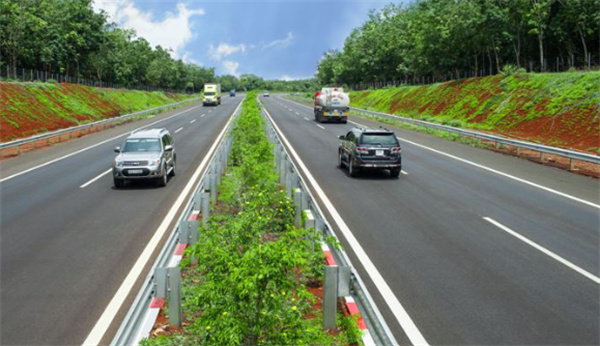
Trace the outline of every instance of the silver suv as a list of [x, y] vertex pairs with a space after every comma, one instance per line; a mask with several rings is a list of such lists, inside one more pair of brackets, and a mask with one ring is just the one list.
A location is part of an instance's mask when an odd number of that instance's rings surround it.
[[122, 147], [116, 147], [115, 152], [119, 153], [113, 163], [113, 175], [115, 188], [122, 188], [127, 180], [140, 180], [149, 179], [157, 181], [160, 187], [167, 185], [169, 175], [175, 175], [176, 156], [173, 138], [167, 130], [163, 128], [161, 129], [146, 129], [133, 132], [124, 142]]

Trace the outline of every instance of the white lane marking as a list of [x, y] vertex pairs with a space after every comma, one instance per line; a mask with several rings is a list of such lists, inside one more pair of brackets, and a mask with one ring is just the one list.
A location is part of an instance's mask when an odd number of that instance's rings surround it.
[[205, 114], [203, 114], [200, 116], [201, 118], [205, 116]]
[[[132, 131], [127, 132], [100, 142], [96, 144], [86, 147], [74, 152], [60, 157], [39, 165], [25, 170], [7, 177], [0, 179], [0, 183], [16, 177], [30, 172], [67, 158], [78, 154], [124, 136], [129, 135]], [[145, 128], [170, 119], [190, 111], [201, 106], [196, 106], [189, 109], [175, 114], [166, 118], [159, 120], [138, 128], [133, 131]]]
[[404, 175], [408, 175], [408, 172], [404, 171], [405, 170], [401, 170], [401, 173]]
[[294, 113], [299, 116], [300, 114], [297, 112]]
[[112, 170], [112, 168], [104, 172], [99, 175], [91, 180], [80, 186], [80, 188], [84, 188], [96, 181], [105, 175], [111, 172]]
[[340, 215], [317, 182], [293, 148], [289, 142], [272, 118], [268, 111], [265, 109], [266, 114], [300, 168], [309, 181], [338, 226], [367, 273], [386, 302], [396, 319], [403, 329], [413, 345], [429, 345], [415, 324], [384, 279]]
[[174, 132], [175, 133], [177, 133], [181, 131], [182, 129], [183, 131], [183, 127], [181, 127]]
[[459, 161], [479, 168], [508, 178], [543, 190], [552, 193], [572, 200], [595, 208], [600, 209], [600, 205], [590, 202], [568, 194], [549, 188], [515, 176], [505, 173], [483, 165], [449, 154], [426, 146], [398, 137], [399, 140], [431, 151], [439, 154]]
[[489, 222], [513, 236], [545, 254], [572, 269], [596, 283], [600, 285], [600, 278], [590, 273], [578, 266], [556, 254], [542, 246], [536, 243], [496, 221], [491, 218], [487, 217], [483, 217], [483, 219]]
[[209, 110], [208, 113], [212, 112], [212, 110]]
[[304, 120], [309, 121], [310, 121], [310, 119], [306, 117], [304, 117]]
[[194, 119], [190, 121], [190, 124], [194, 124], [192, 123], [196, 122], [196, 119]]
[[325, 130], [325, 127], [321, 126], [323, 125], [316, 124], [316, 126], [324, 130]]
[[185, 201], [185, 199], [189, 192], [199, 184], [198, 178], [207, 165], [219, 142], [224, 135], [226, 130], [233, 118], [233, 114], [237, 112], [242, 103], [240, 102], [227, 123], [223, 128], [221, 132], [198, 167], [164, 219], [157, 229], [123, 282], [82, 345], [98, 345], [127, 297], [151, 256], [166, 232], [168, 227]]

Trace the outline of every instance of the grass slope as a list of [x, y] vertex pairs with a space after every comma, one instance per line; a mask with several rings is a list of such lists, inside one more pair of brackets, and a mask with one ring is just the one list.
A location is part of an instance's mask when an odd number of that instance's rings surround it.
[[4, 142], [45, 132], [104, 119], [180, 101], [190, 97], [190, 95], [178, 94], [168, 94], [161, 92], [146, 92], [133, 90], [96, 88], [87, 86], [72, 84], [26, 83], [0, 83], [0, 105], [1, 109], [0, 124], [0, 140]]
[[363, 91], [351, 92], [351, 102], [353, 106], [455, 126], [494, 132], [504, 135], [550, 145], [600, 153], [600, 72], [570, 72], [562, 73], [501, 75], [463, 80], [424, 86], [409, 86], [371, 91]]

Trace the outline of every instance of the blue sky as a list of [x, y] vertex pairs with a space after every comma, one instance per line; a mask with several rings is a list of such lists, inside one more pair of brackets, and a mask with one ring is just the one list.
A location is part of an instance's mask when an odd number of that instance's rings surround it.
[[203, 66], [215, 66], [218, 75], [252, 73], [267, 79], [298, 79], [312, 77], [320, 58], [325, 51], [332, 48], [340, 49], [352, 29], [363, 24], [367, 19], [369, 9], [379, 9], [392, 1], [339, 1], [202, 1], [136, 0], [95, 0], [94, 8], [105, 10], [119, 27], [134, 29], [152, 44], [171, 48], [174, 57]]

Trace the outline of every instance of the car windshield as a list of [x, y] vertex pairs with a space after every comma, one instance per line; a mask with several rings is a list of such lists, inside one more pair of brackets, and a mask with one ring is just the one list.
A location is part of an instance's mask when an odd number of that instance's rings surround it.
[[396, 145], [397, 141], [393, 133], [384, 133], [380, 134], [363, 134], [361, 138], [361, 144], [376, 145], [378, 144], [383, 145]]
[[215, 92], [205, 92], [204, 95], [207, 96], [214, 96], [215, 94]]
[[122, 152], [161, 152], [161, 146], [159, 140], [154, 138], [141, 138], [137, 139], [127, 139], [123, 148]]

